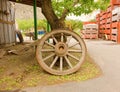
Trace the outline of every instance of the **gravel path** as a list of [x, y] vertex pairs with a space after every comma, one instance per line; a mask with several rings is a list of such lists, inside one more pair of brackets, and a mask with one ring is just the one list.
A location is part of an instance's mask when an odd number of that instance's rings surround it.
[[120, 45], [118, 45], [110, 41], [99, 41], [87, 40], [85, 41], [87, 46], [88, 52], [89, 52], [91, 56], [95, 61], [101, 68], [103, 72], [103, 75], [101, 77], [94, 79], [78, 83], [79, 82], [74, 82], [63, 84], [51, 86], [38, 87], [25, 89], [22, 91], [19, 92], [120, 92]]

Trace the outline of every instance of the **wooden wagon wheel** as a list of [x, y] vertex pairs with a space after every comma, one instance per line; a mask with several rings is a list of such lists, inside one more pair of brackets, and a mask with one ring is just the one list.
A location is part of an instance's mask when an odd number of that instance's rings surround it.
[[[80, 36], [75, 33], [71, 31], [61, 30], [55, 30], [53, 31], [49, 33], [48, 33], [42, 37], [42, 38], [38, 43], [36, 54], [37, 59], [42, 68], [46, 71], [52, 74], [59, 75], [63, 75], [70, 74], [75, 72], [79, 69], [85, 58], [86, 54], [86, 47], [84, 42], [81, 38]], [[56, 35], [59, 35], [59, 39], [56, 39]], [[66, 39], [66, 40], [63, 39], [67, 38]]]

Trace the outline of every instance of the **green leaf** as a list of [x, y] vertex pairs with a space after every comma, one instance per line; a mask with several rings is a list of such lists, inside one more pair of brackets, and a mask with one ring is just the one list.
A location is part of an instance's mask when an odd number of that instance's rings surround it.
[[52, 0], [52, 5], [56, 15], [60, 18], [61, 17], [64, 10], [65, 9], [69, 10], [69, 14], [68, 12], [67, 15], [73, 14], [77, 16], [80, 16], [82, 14], [88, 14], [94, 11], [95, 10], [99, 9], [104, 10], [107, 8], [110, 2], [110, 0], [97, 0], [97, 2], [96, 2], [93, 0], [77, 0], [79, 1], [74, 7], [73, 5], [75, 1], [78, 1], [76, 0]]

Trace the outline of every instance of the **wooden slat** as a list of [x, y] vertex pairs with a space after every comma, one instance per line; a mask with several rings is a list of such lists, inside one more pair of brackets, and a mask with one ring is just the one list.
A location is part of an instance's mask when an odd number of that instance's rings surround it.
[[[1, 37], [2, 25], [2, 23], [0, 23], [0, 45], [2, 43], [1, 40], [2, 40]], [[1, 5], [1, 0], [0, 1], [0, 12], [1, 10], [2, 12]], [[0, 13], [0, 19], [1, 17], [1, 12]]]
[[[7, 21], [11, 21], [11, 11], [10, 13], [11, 7], [10, 2], [7, 2], [7, 10], [9, 13]], [[13, 42], [12, 41], [12, 36], [11, 33], [12, 35], [11, 31], [12, 33], [11, 26], [12, 25], [8, 24], [8, 28], [9, 38], [9, 43]]]
[[13, 25], [15, 22], [13, 21], [5, 21], [1, 19], [0, 18], [0, 23], [9, 24]]
[[[4, 32], [5, 36], [4, 34], [5, 38], [5, 43], [8, 44], [9, 42], [9, 37], [8, 28], [8, 24], [5, 24], [4, 22]], [[3, 11], [6, 11], [7, 9], [7, 0], [3, 0]], [[3, 20], [6, 21], [7, 21], [7, 16], [9, 15], [3, 14]]]
[[[4, 34], [4, 30], [3, 32], [4, 28], [3, 30], [3, 25], [4, 24], [0, 23], [0, 44], [4, 44], [5, 43]], [[2, 8], [3, 0], [0, 0], [0, 8], [2, 12], [3, 10], [3, 6]], [[0, 18], [2, 19], [3, 18], [3, 14], [1, 12], [0, 14]]]
[[[1, 33], [2, 27], [2, 23], [0, 23], [0, 45], [1, 43]], [[1, 9], [1, 0], [0, 1], [0, 11]], [[0, 14], [0, 19], [1, 17], [1, 12]]]
[[[16, 42], [16, 36], [15, 29], [16, 31], [15, 23], [12, 25], [12, 42]], [[15, 7], [11, 6], [11, 21], [15, 21]]]
[[16, 41], [15, 28], [15, 9], [14, 4], [9, 1], [8, 3], [8, 7], [10, 12], [9, 21], [13, 21], [14, 22], [10, 25], [9, 26], [10, 30], [9, 28], [10, 34], [10, 43], [15, 43]]
[[2, 11], [6, 11], [6, 9], [9, 14], [7, 15], [3, 13], [0, 13], [0, 45], [3, 44], [8, 44], [15, 43], [16, 39], [15, 30], [15, 21], [14, 23], [15, 19], [15, 11], [14, 6], [13, 8], [10, 2], [7, 1], [9, 0], [0, 0], [0, 10]]

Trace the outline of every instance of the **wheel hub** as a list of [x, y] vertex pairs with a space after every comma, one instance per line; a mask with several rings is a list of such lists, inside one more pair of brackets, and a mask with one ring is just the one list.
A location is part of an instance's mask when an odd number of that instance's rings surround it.
[[61, 56], [65, 56], [67, 52], [68, 49], [67, 44], [64, 43], [64, 42], [60, 42], [56, 44], [55, 47], [55, 51], [56, 55]]
[[[81, 37], [75, 33], [71, 31], [65, 30], [53, 30], [54, 31], [50, 32], [49, 33], [44, 35], [38, 43], [36, 52], [36, 56], [39, 63], [43, 69], [52, 74], [59, 75], [63, 75], [70, 74], [75, 72], [79, 69], [85, 58], [86, 54], [86, 47], [84, 43], [83, 39], [81, 39]], [[53, 43], [48, 42], [49, 39], [52, 39]], [[75, 41], [69, 46], [67, 45], [71, 43], [71, 40]], [[79, 45], [78, 48], [74, 48], [74, 46], [77, 46], [75, 45]], [[69, 36], [70, 36], [69, 38], [68, 36]], [[67, 36], [68, 38], [67, 40]]]

